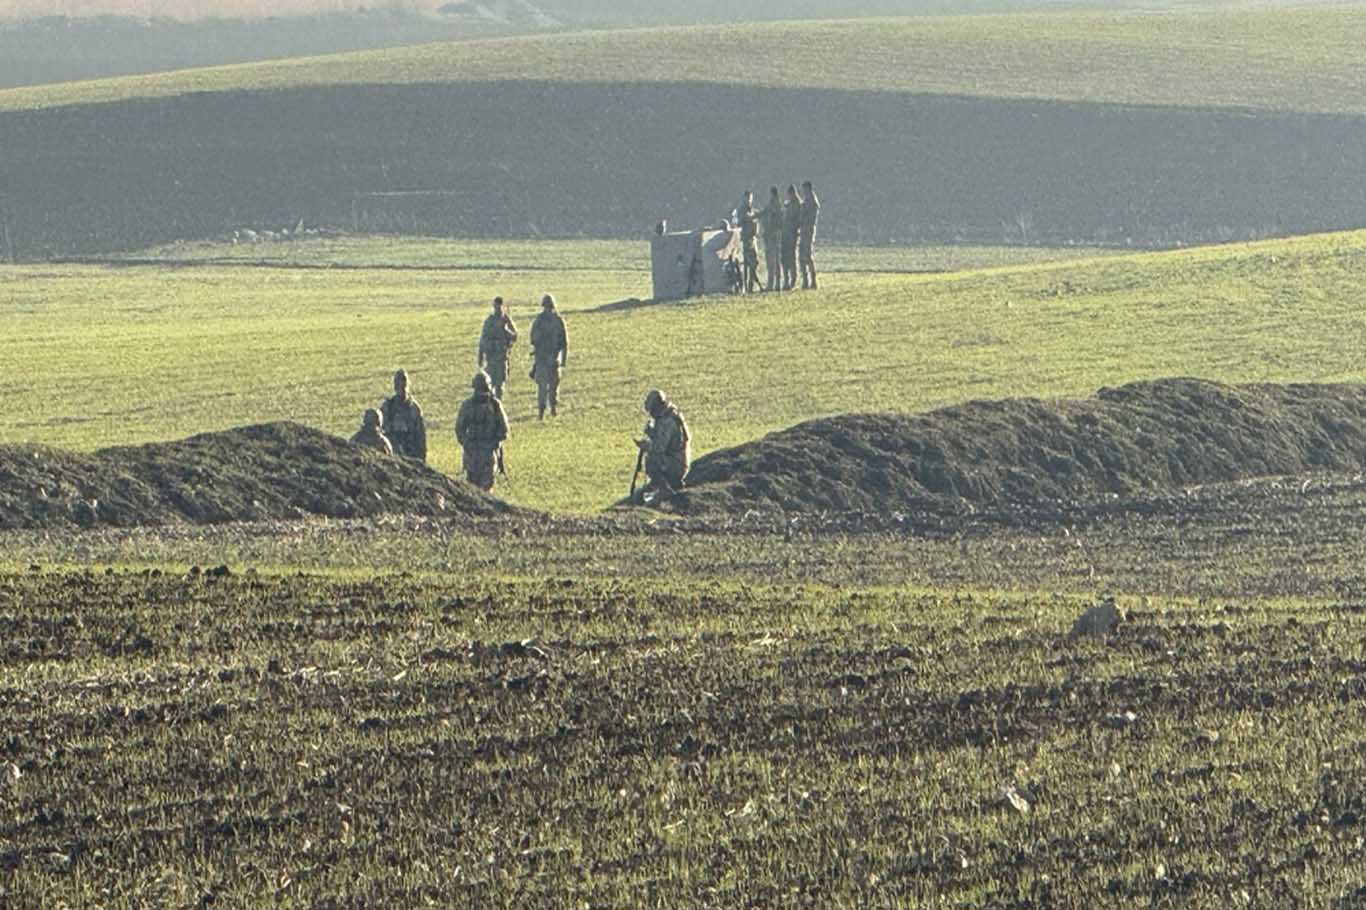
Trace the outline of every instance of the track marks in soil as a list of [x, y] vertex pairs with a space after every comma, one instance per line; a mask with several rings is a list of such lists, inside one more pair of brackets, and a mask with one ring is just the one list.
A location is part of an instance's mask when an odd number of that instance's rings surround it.
[[[1134, 602], [1128, 620], [1109, 641], [1067, 644], [1063, 636], [1086, 602], [1078, 598], [668, 582], [444, 581], [397, 575], [350, 582], [308, 577], [22, 573], [0, 576], [4, 627], [44, 643], [44, 657], [9, 651], [0, 663], [0, 799], [12, 823], [0, 828], [0, 897], [21, 903], [37, 894], [106, 901], [132, 887], [126, 869], [175, 882], [195, 898], [246, 904], [285, 896], [331, 907], [446, 899], [552, 907], [571, 897], [609, 905], [652, 892], [662, 906], [912, 901], [938, 894], [998, 906], [1090, 905], [1174, 899], [1215, 907], [1230, 893], [1287, 894], [1312, 871], [1326, 900], [1352, 893], [1350, 869], [1362, 867], [1366, 625], [1355, 606]], [[153, 646], [121, 651], [106, 646], [133, 633]], [[1008, 785], [1029, 808], [1025, 815], [1000, 795]], [[372, 883], [363, 893], [346, 891], [361, 873]]]

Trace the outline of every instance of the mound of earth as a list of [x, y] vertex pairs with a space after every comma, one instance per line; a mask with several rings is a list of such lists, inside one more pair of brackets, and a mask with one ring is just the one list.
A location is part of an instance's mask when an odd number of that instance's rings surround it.
[[917, 415], [859, 414], [810, 421], [745, 445], [708, 454], [693, 464], [687, 493], [674, 499], [674, 510], [697, 515], [750, 510], [792, 512], [957, 513], [978, 508], [1023, 507], [1037, 509], [1180, 490], [1191, 486], [1313, 471], [1358, 471], [1366, 469], [1366, 385], [1228, 385], [1193, 379], [1166, 379], [1101, 390], [1091, 399], [978, 401]]
[[413, 460], [386, 456], [315, 429], [285, 421], [205, 434], [176, 442], [104, 449], [88, 456], [28, 444], [0, 446], [0, 529], [159, 525], [181, 523], [208, 524], [321, 516], [337, 518], [362, 517], [390, 513], [457, 516], [491, 516], [511, 511], [504, 503]]

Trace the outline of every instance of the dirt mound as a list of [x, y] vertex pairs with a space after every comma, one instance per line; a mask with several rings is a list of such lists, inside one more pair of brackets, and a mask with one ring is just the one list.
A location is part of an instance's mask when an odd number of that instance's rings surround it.
[[37, 446], [0, 446], [0, 528], [52, 528], [105, 525], [132, 526], [183, 523], [207, 524], [320, 516], [340, 518], [396, 513], [425, 515], [488, 516], [511, 511], [504, 503], [416, 462], [359, 448], [329, 434], [293, 423], [274, 423], [199, 435], [181, 441], [101, 450], [88, 456]]
[[691, 489], [672, 504], [680, 513], [703, 514], [724, 511], [959, 513], [981, 507], [1028, 507], [1037, 509], [1271, 475], [1366, 469], [1366, 385], [1227, 385], [1192, 379], [1169, 379], [1104, 389], [1091, 399], [978, 401], [917, 415], [863, 414], [811, 421], [745, 445], [712, 453], [696, 461], [688, 478]]

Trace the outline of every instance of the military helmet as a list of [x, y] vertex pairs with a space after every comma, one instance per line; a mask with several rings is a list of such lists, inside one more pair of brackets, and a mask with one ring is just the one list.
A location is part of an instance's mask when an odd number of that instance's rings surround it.
[[653, 414], [668, 405], [668, 399], [664, 392], [658, 389], [652, 389], [647, 394], [644, 401], [644, 410], [648, 413]]
[[370, 427], [378, 428], [382, 427], [383, 422], [382, 413], [377, 409], [371, 408], [365, 410], [363, 416], [363, 426]]
[[481, 370], [475, 374], [472, 379], [472, 387], [475, 392], [489, 393], [492, 388], [490, 379], [487, 373]]
[[554, 310], [556, 307], [556, 303], [553, 295], [547, 293], [543, 296], [542, 303], [543, 308], [550, 310]]

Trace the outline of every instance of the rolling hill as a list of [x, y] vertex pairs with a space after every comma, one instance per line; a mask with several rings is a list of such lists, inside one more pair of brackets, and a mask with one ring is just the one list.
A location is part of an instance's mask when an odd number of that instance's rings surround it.
[[1366, 220], [1366, 69], [1357, 51], [1366, 41], [1366, 12], [1337, 10], [1148, 14], [1084, 13], [785, 23], [566, 34], [444, 44], [0, 92], [0, 199], [9, 239], [0, 252], [26, 258], [105, 251], [218, 234], [234, 227], [318, 223], [361, 229], [480, 236], [640, 236], [662, 216], [677, 224], [707, 223], [730, 209], [739, 188], [814, 178], [827, 204], [826, 237], [849, 242], [992, 241], [1165, 245], [1355, 227]]

